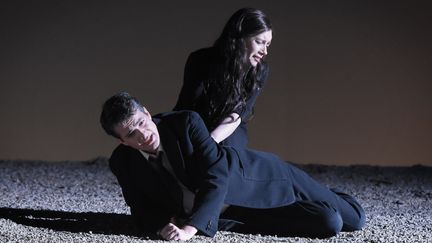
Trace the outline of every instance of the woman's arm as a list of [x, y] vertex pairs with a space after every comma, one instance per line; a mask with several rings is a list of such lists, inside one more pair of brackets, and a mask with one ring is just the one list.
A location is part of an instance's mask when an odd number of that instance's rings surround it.
[[226, 117], [219, 126], [216, 127], [211, 133], [211, 137], [218, 143], [219, 143], [224, 140], [234, 132], [240, 124], [241, 123], [241, 119], [238, 113], [231, 113], [230, 116]]

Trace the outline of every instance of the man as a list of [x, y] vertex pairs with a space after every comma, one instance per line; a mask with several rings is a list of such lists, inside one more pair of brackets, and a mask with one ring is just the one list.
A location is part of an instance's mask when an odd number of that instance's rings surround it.
[[211, 237], [219, 230], [228, 230], [245, 233], [275, 234], [285, 236], [329, 237], [337, 234], [342, 230], [358, 230], [364, 225], [365, 217], [363, 209], [351, 196], [330, 190], [309, 177], [306, 173], [272, 154], [251, 150], [220, 146], [211, 137], [199, 115], [190, 111], [170, 112], [152, 116], [138, 101], [127, 93], [123, 92], [115, 95], [107, 100], [104, 104], [100, 119], [102, 126], [106, 132], [119, 140], [121, 144], [115, 149], [110, 159], [110, 166], [120, 185], [126, 202], [140, 229], [150, 232], [156, 232], [165, 240], [188, 240], [198, 232]]

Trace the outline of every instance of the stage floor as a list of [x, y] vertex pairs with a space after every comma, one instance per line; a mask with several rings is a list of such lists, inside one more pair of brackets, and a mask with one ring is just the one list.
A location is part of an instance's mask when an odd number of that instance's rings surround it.
[[[52, 162], [30, 161], [0, 161], [0, 242], [167, 242], [155, 240], [152, 235], [143, 235], [134, 230], [129, 210], [123, 199], [119, 185], [109, 170], [106, 159], [101, 158], [87, 162]], [[315, 179], [332, 188], [337, 188], [356, 197], [365, 209], [367, 217], [366, 226], [363, 230], [355, 232], [343, 232], [336, 237], [322, 240], [306, 238], [285, 238], [274, 236], [246, 235], [229, 232], [218, 232], [215, 238], [198, 236], [187, 242], [364, 242], [432, 242], [432, 167], [419, 166], [407, 167], [342, 166], [302, 165], [301, 167], [312, 175]]]

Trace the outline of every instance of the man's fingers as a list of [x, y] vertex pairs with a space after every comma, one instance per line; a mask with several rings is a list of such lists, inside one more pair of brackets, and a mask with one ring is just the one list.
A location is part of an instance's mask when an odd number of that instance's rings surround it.
[[172, 227], [170, 223], [166, 225], [160, 230], [160, 232], [159, 233], [162, 238], [166, 238], [168, 235], [171, 230], [172, 232]]
[[175, 240], [175, 239], [178, 235], [178, 228], [174, 225], [170, 223], [170, 226], [168, 231], [167, 232], [167, 239], [171, 240]]
[[160, 236], [165, 239], [168, 240], [178, 240], [179, 236], [179, 228], [173, 224], [172, 223], [168, 223], [160, 232]]
[[167, 238], [169, 240], [179, 240], [179, 232], [175, 230], [169, 234]]

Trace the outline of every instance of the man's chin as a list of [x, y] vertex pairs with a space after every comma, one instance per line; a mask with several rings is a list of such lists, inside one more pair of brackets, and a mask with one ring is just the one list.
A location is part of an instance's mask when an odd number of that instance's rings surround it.
[[158, 142], [154, 142], [153, 147], [154, 150], [157, 151], [159, 149], [160, 143]]
[[159, 144], [153, 143], [155, 144], [150, 144], [152, 145], [145, 147], [147, 148], [141, 148], [141, 150], [151, 153], [156, 153], [159, 147]]

